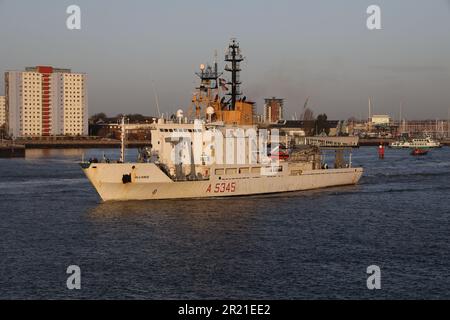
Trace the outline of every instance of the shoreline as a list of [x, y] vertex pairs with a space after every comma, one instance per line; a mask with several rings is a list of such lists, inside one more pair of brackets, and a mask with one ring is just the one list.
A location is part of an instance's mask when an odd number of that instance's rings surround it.
[[[385, 146], [389, 146], [390, 143], [396, 141], [396, 139], [360, 139], [359, 141], [359, 145], [360, 147], [371, 146], [378, 146], [381, 144], [383, 144]], [[450, 146], [450, 139], [445, 139], [440, 141], [443, 146]]]
[[[26, 149], [111, 149], [120, 148], [122, 142], [118, 141], [67, 141], [61, 140], [63, 141], [18, 141], [18, 145], [19, 144], [23, 145]], [[149, 146], [151, 142], [143, 141], [130, 141], [125, 144], [129, 148], [139, 148]]]
[[[119, 140], [103, 141], [105, 140], [94, 141], [96, 140], [80, 141], [79, 140], [73, 141], [66, 140], [56, 141], [30, 141], [16, 140], [13, 148], [19, 149], [113, 149], [120, 148], [121, 144]], [[387, 146], [396, 139], [360, 139], [358, 147], [374, 147], [378, 146], [382, 143], [383, 145]], [[134, 140], [126, 143], [127, 148], [139, 148], [151, 145], [149, 141], [138, 141]], [[11, 144], [0, 145], [0, 147], [3, 151], [10, 148]], [[445, 146], [450, 146], [450, 139], [440, 141]]]

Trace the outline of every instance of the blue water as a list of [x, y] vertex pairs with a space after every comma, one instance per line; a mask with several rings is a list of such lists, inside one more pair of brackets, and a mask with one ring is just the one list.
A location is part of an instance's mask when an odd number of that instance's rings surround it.
[[[434, 150], [424, 158], [414, 158], [405, 150], [388, 150], [384, 161], [377, 160], [377, 148], [362, 148], [353, 155], [354, 165], [364, 165], [365, 173], [360, 185], [356, 186], [273, 196], [207, 200], [113, 203], [102, 204], [76, 163], [81, 157], [81, 150], [28, 151], [26, 159], [0, 160], [0, 299], [53, 299], [57, 298], [132, 299], [248, 299], [405, 298], [450, 299], [450, 149]], [[82, 273], [82, 290], [69, 292], [66, 287], [68, 265], [79, 265]], [[382, 271], [382, 290], [368, 291], [366, 268], [371, 265], [379, 265]], [[85, 157], [102, 157], [102, 150], [87, 150]], [[116, 150], [106, 150], [107, 157], [117, 157]]]

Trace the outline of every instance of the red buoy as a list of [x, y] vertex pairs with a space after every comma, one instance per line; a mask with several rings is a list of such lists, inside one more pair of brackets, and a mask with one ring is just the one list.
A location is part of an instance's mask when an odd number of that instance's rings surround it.
[[383, 144], [380, 144], [378, 151], [379, 157], [380, 159], [384, 159], [385, 153], [385, 148]]

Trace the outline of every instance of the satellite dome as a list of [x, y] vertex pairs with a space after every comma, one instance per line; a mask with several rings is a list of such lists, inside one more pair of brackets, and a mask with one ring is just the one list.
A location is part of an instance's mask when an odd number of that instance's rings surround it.
[[184, 111], [180, 109], [176, 112], [176, 117], [179, 118], [183, 118], [184, 116]]
[[210, 106], [210, 108], [209, 106], [206, 110], [207, 115], [211, 115], [215, 114], [215, 110], [214, 108]]

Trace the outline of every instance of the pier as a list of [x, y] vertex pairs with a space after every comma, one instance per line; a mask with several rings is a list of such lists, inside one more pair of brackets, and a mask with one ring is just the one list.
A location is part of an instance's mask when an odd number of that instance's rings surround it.
[[[108, 139], [100, 139], [96, 140], [38, 140], [20, 141], [26, 149], [87, 149], [120, 148], [121, 144], [120, 140]], [[127, 148], [138, 148], [147, 146], [151, 145], [149, 141], [128, 141], [126, 144]]]
[[323, 148], [335, 148], [340, 147], [355, 148], [359, 148], [359, 137], [305, 137], [300, 139], [299, 143], [307, 145], [317, 146]]
[[24, 145], [20, 145], [13, 143], [0, 143], [0, 158], [21, 158], [25, 157], [25, 147]]
[[359, 145], [362, 146], [377, 146], [382, 145], [387, 146], [391, 143], [397, 140], [393, 139], [375, 138], [371, 138], [373, 139], [360, 139], [359, 141]]

